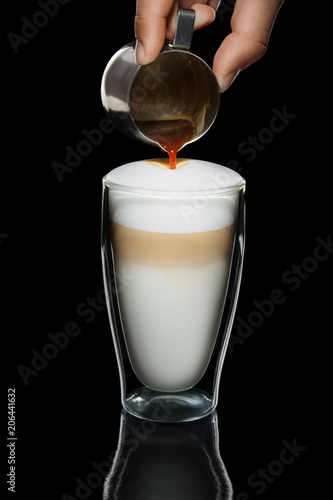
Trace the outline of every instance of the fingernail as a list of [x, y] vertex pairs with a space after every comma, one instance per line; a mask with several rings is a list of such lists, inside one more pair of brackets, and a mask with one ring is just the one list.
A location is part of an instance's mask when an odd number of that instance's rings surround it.
[[217, 76], [218, 83], [219, 85], [219, 89], [221, 93], [226, 91], [231, 85], [239, 74], [240, 70], [234, 70], [224, 77], [222, 76]]
[[141, 65], [143, 63], [145, 56], [145, 52], [144, 48], [142, 44], [138, 39], [136, 43], [135, 54], [137, 64]]

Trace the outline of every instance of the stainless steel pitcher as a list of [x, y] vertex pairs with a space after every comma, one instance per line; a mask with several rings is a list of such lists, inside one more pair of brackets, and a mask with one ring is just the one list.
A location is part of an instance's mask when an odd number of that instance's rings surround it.
[[195, 11], [190, 9], [179, 9], [176, 34], [173, 42], [166, 41], [157, 59], [148, 65], [141, 66], [136, 63], [135, 52], [135, 40], [117, 51], [107, 65], [102, 78], [101, 90], [102, 102], [107, 114], [118, 129], [122, 132], [132, 137], [156, 146], [162, 147], [159, 141], [147, 136], [144, 125], [150, 122], [167, 122], [169, 131], [178, 126], [181, 120], [189, 121], [193, 128], [193, 134], [185, 143], [193, 142], [202, 136], [212, 125], [218, 112], [220, 97], [218, 85], [216, 78], [209, 66], [200, 58], [189, 51], [192, 39]]

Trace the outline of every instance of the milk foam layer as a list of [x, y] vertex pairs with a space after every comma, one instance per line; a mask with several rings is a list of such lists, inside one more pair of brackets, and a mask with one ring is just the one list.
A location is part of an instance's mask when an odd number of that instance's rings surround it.
[[[111, 171], [104, 179], [105, 184], [112, 186], [113, 197], [111, 201], [112, 220], [117, 223], [130, 228], [156, 232], [171, 233], [183, 233], [209, 231], [228, 226], [234, 222], [235, 203], [238, 198], [238, 190], [243, 181], [241, 176], [228, 168], [215, 164], [198, 160], [188, 160], [187, 164], [174, 170], [164, 169], [144, 161], [139, 161], [123, 165]], [[224, 196], [220, 196], [221, 191], [225, 191]], [[132, 190], [127, 196], [126, 190]]]
[[166, 169], [162, 169], [144, 160], [129, 163], [116, 168], [105, 176], [106, 181], [114, 183], [123, 186], [141, 189], [147, 189], [163, 191], [187, 191], [191, 192], [204, 189], [230, 188], [237, 185], [243, 181], [243, 178], [236, 172], [226, 167], [216, 164], [201, 160], [190, 159], [187, 164], [174, 170]]
[[203, 161], [189, 160], [188, 164], [174, 170], [163, 169], [144, 161], [131, 163], [118, 168], [109, 173], [104, 180], [109, 189], [109, 209], [112, 249], [119, 308], [127, 351], [134, 371], [142, 384], [158, 391], [173, 392], [183, 391], [192, 387], [201, 379], [209, 362], [217, 336], [228, 285], [239, 199], [239, 192], [244, 180], [236, 173], [224, 167]]

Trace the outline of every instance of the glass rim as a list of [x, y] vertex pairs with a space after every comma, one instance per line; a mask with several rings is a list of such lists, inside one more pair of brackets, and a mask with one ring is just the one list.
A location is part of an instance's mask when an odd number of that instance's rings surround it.
[[168, 197], [184, 197], [203, 196], [207, 196], [225, 193], [235, 192], [239, 192], [245, 187], [246, 183], [245, 179], [243, 179], [238, 183], [230, 186], [224, 187], [219, 187], [212, 189], [208, 189], [204, 187], [200, 189], [188, 191], [174, 190], [161, 190], [145, 188], [140, 188], [122, 185], [109, 181], [105, 175], [102, 179], [103, 186], [128, 192], [140, 194], [144, 194], [153, 196]]

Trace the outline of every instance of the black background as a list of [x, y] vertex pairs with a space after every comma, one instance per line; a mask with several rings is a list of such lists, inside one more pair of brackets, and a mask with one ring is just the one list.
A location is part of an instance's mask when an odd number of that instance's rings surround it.
[[[97, 300], [103, 287], [100, 254], [100, 223], [101, 179], [110, 169], [127, 162], [161, 155], [155, 149], [122, 136], [117, 130], [105, 136], [60, 183], [51, 164], [56, 161], [64, 164], [68, 146], [75, 148], [85, 138], [82, 131], [96, 129], [105, 116], [100, 99], [100, 81], [105, 66], [113, 53], [134, 38], [133, 25], [136, 2], [88, 1], [70, 0], [29, 39], [14, 49], [7, 36], [11, 32], [22, 36], [23, 16], [43, 23], [37, 1], [15, 1], [8, 6], [2, 40], [4, 45], [3, 104], [0, 245], [1, 269], [1, 328], [5, 342], [2, 354], [6, 368], [6, 387], [2, 393], [2, 445], [5, 450], [7, 433], [6, 395], [8, 387], [16, 389], [16, 498], [60, 499], [65, 493], [74, 497], [78, 477], [84, 482], [93, 470], [92, 463], [106, 460], [117, 446], [120, 411], [119, 379], [106, 310], [100, 301], [90, 315], [79, 315], [89, 298]], [[256, 308], [253, 302], [267, 300], [274, 289], [281, 289], [286, 300], [227, 355], [223, 371], [218, 409], [221, 455], [237, 495], [245, 491], [251, 499], [298, 498], [305, 494], [318, 499], [323, 476], [324, 451], [318, 447], [327, 440], [322, 422], [326, 409], [324, 352], [328, 350], [331, 315], [330, 271], [332, 255], [296, 283], [287, 283], [281, 277], [295, 266], [302, 266], [313, 256], [318, 237], [325, 241], [332, 233], [329, 169], [320, 152], [331, 149], [329, 142], [321, 140], [326, 126], [314, 113], [319, 107], [325, 117], [315, 52], [310, 42], [316, 28], [314, 5], [305, 11], [302, 2], [286, 2], [279, 13], [265, 57], [240, 74], [229, 90], [221, 96], [220, 112], [213, 127], [201, 140], [184, 148], [184, 156], [225, 164], [234, 159], [247, 182], [247, 243], [242, 285], [236, 316], [246, 320]], [[75, 322], [81, 331], [42, 368], [23, 381], [17, 366], [32, 367], [33, 349], [41, 353], [50, 340], [47, 334], [63, 332], [67, 322]], [[307, 448], [259, 493], [247, 483], [249, 476], [278, 458], [285, 440]], [[229, 31], [230, 11], [226, 11], [209, 27], [195, 33], [191, 49], [211, 64], [216, 48]], [[264, 135], [276, 110], [294, 115], [280, 132], [276, 132], [252, 160], [238, 147], [251, 136]], [[93, 499], [102, 498], [102, 487], [95, 487], [88, 496]], [[2, 469], [8, 471], [7, 448]]]

